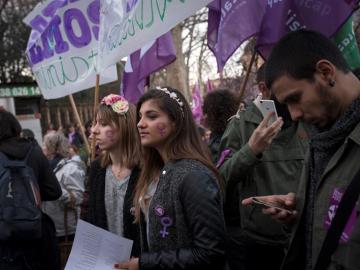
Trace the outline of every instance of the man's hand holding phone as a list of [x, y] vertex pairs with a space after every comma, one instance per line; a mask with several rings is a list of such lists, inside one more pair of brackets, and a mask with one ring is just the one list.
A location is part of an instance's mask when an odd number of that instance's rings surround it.
[[296, 203], [295, 198], [295, 193], [289, 193], [286, 195], [274, 195], [255, 197], [251, 197], [243, 200], [242, 203], [244, 205], [255, 205], [263, 207], [263, 213], [269, 215], [274, 219], [282, 223], [290, 223], [294, 221], [297, 215], [295, 208]]
[[254, 131], [250, 138], [248, 143], [250, 148], [256, 156], [257, 155], [261, 153], [269, 146], [280, 131], [283, 124], [283, 121], [281, 117], [279, 118], [274, 122], [270, 125], [269, 126], [269, 122], [273, 115], [273, 111], [267, 115], [259, 125]]

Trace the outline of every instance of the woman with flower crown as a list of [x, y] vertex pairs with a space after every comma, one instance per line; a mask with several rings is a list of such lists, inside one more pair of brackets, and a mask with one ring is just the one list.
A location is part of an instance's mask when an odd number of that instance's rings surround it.
[[83, 209], [82, 216], [86, 221], [120, 236], [134, 240], [132, 253], [133, 257], [139, 255], [139, 229], [138, 225], [134, 223], [135, 218], [133, 204], [133, 195], [139, 174], [140, 154], [141, 149], [139, 135], [136, 129], [136, 109], [134, 105], [129, 103], [124, 97], [117, 95], [111, 94], [102, 99], [96, 115], [96, 124], [91, 128], [92, 136], [96, 136], [96, 143], [101, 151], [100, 156], [91, 164]]
[[115, 263], [115, 268], [135, 270], [176, 269], [197, 269], [220, 270], [224, 267], [225, 255], [225, 228], [222, 207], [222, 201], [218, 174], [212, 164], [210, 154], [197, 131], [190, 108], [183, 95], [177, 90], [170, 88], [161, 88], [147, 91], [140, 99], [137, 105], [138, 121], [137, 125], [140, 135], [143, 152], [144, 162], [137, 186], [134, 200], [136, 220], [140, 223], [141, 231], [141, 255], [126, 262]]

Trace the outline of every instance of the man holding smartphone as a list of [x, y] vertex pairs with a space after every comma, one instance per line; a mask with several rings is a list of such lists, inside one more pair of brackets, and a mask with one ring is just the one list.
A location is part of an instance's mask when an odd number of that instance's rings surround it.
[[[277, 193], [296, 191], [307, 145], [307, 137], [302, 125], [296, 122], [291, 121], [290, 116], [285, 107], [276, 105], [279, 118], [271, 124], [269, 122], [275, 112], [262, 115], [261, 110], [254, 104], [250, 104], [245, 111], [239, 112], [229, 123], [220, 143], [221, 154], [218, 165], [221, 173], [226, 181], [225, 217], [229, 236], [229, 265], [231, 270], [265, 269], [270, 270], [276, 270], [280, 268], [288, 238], [281, 225], [274, 221], [269, 217], [262, 214], [261, 207], [244, 207], [240, 205], [241, 200], [250, 196], [259, 196]], [[257, 81], [262, 95], [262, 100], [271, 99], [270, 91], [266, 87], [264, 81], [264, 65], [258, 71]]]
[[[348, 65], [339, 50], [333, 42], [319, 33], [304, 29], [287, 34], [275, 45], [267, 62], [266, 75], [266, 83], [280, 102], [287, 105], [293, 120], [303, 120], [312, 125], [312, 131], [310, 135], [310, 150], [307, 156], [304, 169], [296, 195], [292, 194], [267, 196], [257, 198], [263, 201], [293, 210], [292, 214], [273, 208], [264, 209], [265, 213], [280, 221], [292, 224], [292, 234], [290, 246], [283, 264], [283, 270], [342, 269], [360, 269], [360, 225], [359, 218], [360, 214], [358, 189], [354, 188], [352, 184], [360, 181], [356, 176], [360, 169], [360, 81], [350, 70]], [[342, 226], [332, 220], [337, 220], [338, 212], [342, 217]], [[252, 205], [252, 198], [243, 201], [243, 205]], [[343, 200], [347, 202], [343, 209]], [[298, 214], [294, 214], [295, 208]], [[348, 211], [349, 216], [344, 215]]]

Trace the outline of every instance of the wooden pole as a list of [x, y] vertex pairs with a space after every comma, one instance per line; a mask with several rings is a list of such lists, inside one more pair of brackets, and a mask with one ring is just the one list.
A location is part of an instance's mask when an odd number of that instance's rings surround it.
[[64, 110], [65, 122], [65, 127], [63, 128], [67, 129], [67, 127], [70, 123], [71, 124], [70, 118], [70, 114], [68, 108], [64, 108], [66, 109], [62, 109]]
[[58, 131], [60, 128], [64, 128], [62, 124], [61, 115], [60, 109], [58, 106], [56, 109], [56, 115], [58, 127]]
[[49, 107], [47, 103], [45, 103], [45, 107], [46, 119], [46, 125], [47, 125], [46, 129], [49, 129], [51, 122], [51, 116]]
[[249, 77], [252, 67], [253, 64], [255, 59], [256, 54], [256, 50], [254, 49], [250, 62], [250, 63], [247, 70], [244, 82], [243, 82], [239, 95], [239, 99], [241, 99], [245, 91], [246, 87]]
[[[99, 101], [99, 88], [100, 78], [100, 74], [97, 74], [96, 77], [96, 84], [94, 98], [93, 118], [93, 125], [97, 124], [96, 123], [96, 112], [98, 107]], [[96, 137], [94, 136], [92, 136], [91, 149], [91, 160], [92, 162], [95, 158], [96, 144]]]
[[72, 94], [70, 94], [69, 97], [70, 102], [72, 107], [75, 118], [80, 128], [80, 132], [83, 138], [83, 140], [85, 144], [87, 152], [90, 153], [90, 148], [88, 140], [85, 133], [85, 129], [79, 115], [74, 99]]

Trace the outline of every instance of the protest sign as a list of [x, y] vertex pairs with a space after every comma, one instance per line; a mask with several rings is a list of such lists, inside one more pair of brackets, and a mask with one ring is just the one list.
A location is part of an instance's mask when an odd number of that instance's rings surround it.
[[151, 0], [102, 0], [100, 15], [100, 30], [99, 37], [100, 41], [98, 69], [102, 70], [122, 58], [141, 48], [149, 42], [164, 34], [177, 24], [191, 15], [201, 8], [208, 4], [212, 0], [198, 0], [194, 1], [186, 0]]
[[[26, 53], [31, 67], [39, 87], [45, 99], [50, 99], [62, 97], [94, 86], [96, 79], [96, 61], [98, 45], [99, 21], [99, 14], [100, 4], [99, 0], [90, 1], [84, 0], [49, 0], [37, 6], [23, 21], [33, 28], [29, 40]], [[105, 70], [101, 74], [101, 83], [106, 83], [117, 80], [117, 75], [116, 66], [112, 66]]]

